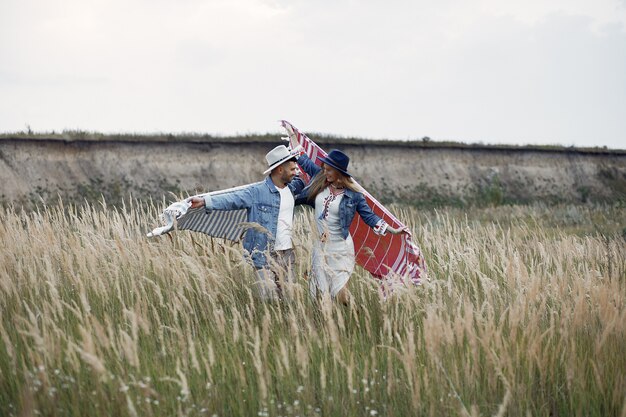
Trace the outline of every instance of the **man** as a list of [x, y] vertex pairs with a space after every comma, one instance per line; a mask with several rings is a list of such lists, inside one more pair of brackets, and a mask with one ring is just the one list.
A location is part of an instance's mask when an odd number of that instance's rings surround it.
[[261, 298], [266, 299], [283, 296], [289, 292], [288, 287], [295, 282], [293, 272], [295, 261], [292, 238], [294, 201], [294, 196], [300, 193], [305, 185], [303, 180], [296, 176], [298, 170], [296, 159], [299, 151], [290, 151], [285, 145], [279, 145], [266, 155], [268, 168], [263, 174], [269, 174], [264, 181], [253, 184], [246, 188], [229, 193], [214, 196], [192, 197], [191, 208], [205, 207], [207, 213], [213, 210], [225, 210], [246, 209], [248, 222], [256, 223], [266, 230], [248, 229], [243, 241], [244, 250], [256, 269]]

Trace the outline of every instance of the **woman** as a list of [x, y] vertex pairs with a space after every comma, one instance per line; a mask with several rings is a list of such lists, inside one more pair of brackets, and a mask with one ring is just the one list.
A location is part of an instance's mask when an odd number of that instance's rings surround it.
[[314, 298], [319, 294], [330, 293], [331, 297], [344, 304], [348, 304], [349, 298], [347, 284], [355, 265], [355, 255], [353, 241], [348, 230], [357, 212], [366, 224], [370, 226], [376, 234], [383, 235], [387, 232], [397, 234], [409, 231], [405, 229], [394, 229], [381, 218], [372, 212], [359, 188], [348, 172], [349, 157], [341, 151], [334, 149], [324, 158], [320, 158], [323, 162], [322, 167], [317, 166], [305, 153], [298, 158], [298, 163], [311, 178], [311, 182], [298, 197], [296, 204], [304, 203], [314, 206], [317, 230], [319, 235], [314, 244], [312, 255], [312, 276], [309, 282], [310, 295]]

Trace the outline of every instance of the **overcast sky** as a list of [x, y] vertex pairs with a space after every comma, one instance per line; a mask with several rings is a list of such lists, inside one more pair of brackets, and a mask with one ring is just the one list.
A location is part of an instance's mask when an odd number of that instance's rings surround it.
[[70, 129], [110, 132], [194, 132], [220, 134], [279, 132], [277, 120], [285, 118], [304, 131], [371, 138], [452, 140], [468, 142], [626, 147], [626, 0], [176, 0], [0, 0], [0, 132], [25, 130], [28, 124], [35, 132]]

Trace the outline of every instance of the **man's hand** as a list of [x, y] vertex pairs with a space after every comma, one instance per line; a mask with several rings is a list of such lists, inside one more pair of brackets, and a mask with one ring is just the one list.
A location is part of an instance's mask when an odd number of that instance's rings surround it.
[[203, 198], [199, 197], [192, 197], [190, 200], [191, 204], [191, 208], [200, 208], [205, 206], [205, 201]]

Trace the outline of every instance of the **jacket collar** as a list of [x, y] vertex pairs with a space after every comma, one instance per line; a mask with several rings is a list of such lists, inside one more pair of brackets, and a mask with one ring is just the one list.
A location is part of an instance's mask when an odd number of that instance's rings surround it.
[[266, 185], [267, 185], [271, 192], [276, 193], [278, 193], [279, 192], [272, 180], [270, 176], [268, 175], [265, 180]]
[[355, 192], [347, 188], [345, 188], [344, 197], [349, 198], [353, 198], [355, 194]]

